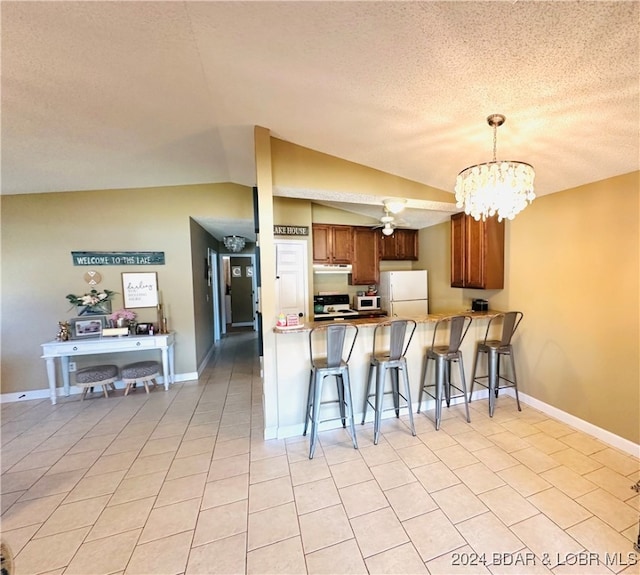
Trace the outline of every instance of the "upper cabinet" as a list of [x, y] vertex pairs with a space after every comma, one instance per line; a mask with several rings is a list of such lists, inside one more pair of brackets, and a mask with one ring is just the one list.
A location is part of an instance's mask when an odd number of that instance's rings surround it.
[[378, 244], [379, 234], [378, 230], [374, 230], [366, 227], [353, 227], [353, 251], [352, 272], [348, 282], [352, 285], [364, 285], [377, 284], [379, 281], [379, 257]]
[[379, 235], [380, 243], [380, 259], [385, 260], [418, 260], [418, 231], [411, 229], [402, 229], [396, 228], [392, 236], [386, 236], [380, 233]]
[[338, 264], [348, 264], [352, 263], [352, 247], [353, 243], [352, 232], [353, 228], [350, 226], [346, 226], [322, 224], [313, 224], [312, 228], [313, 234], [313, 259], [314, 263]]
[[488, 218], [484, 221], [478, 221], [464, 213], [459, 213], [451, 216], [451, 286], [482, 289], [502, 289], [504, 285], [504, 221], [498, 222], [496, 217]]

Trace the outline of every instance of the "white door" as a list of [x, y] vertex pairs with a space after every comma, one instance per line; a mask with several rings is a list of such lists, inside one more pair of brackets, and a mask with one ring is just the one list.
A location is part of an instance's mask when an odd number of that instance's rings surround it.
[[414, 318], [427, 315], [428, 313], [428, 299], [422, 300], [412, 300], [396, 302], [392, 302], [390, 312], [392, 316], [396, 316], [402, 318]]
[[307, 242], [298, 240], [275, 240], [276, 252], [276, 313], [293, 314], [306, 316], [308, 308], [308, 293]]

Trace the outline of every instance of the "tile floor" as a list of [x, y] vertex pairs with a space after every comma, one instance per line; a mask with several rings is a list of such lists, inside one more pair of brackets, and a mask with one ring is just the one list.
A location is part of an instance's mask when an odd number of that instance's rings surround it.
[[139, 391], [127, 397], [66, 398], [53, 407], [47, 399], [2, 405], [2, 539], [15, 552], [15, 575], [42, 574], [387, 573], [600, 574], [640, 572], [633, 544], [638, 535], [640, 495], [630, 488], [640, 479], [639, 461], [524, 405], [521, 414], [510, 397], [500, 397], [494, 419], [489, 419], [483, 401], [472, 402], [472, 423], [467, 425], [459, 408], [449, 410], [438, 433], [422, 413], [416, 418], [418, 436], [412, 437], [403, 419], [385, 419], [380, 444], [373, 446], [371, 425], [358, 426], [359, 451], [352, 448], [344, 429], [322, 432], [315, 458], [309, 461], [307, 439], [262, 440], [261, 388], [253, 334], [239, 333], [227, 337], [200, 380], [145, 394]]

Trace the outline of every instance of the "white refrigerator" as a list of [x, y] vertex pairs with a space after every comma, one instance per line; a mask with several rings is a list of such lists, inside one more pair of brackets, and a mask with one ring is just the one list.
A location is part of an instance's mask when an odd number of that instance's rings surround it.
[[428, 315], [428, 270], [413, 270], [411, 271], [392, 271], [380, 272], [379, 295], [381, 299], [381, 307], [391, 316], [412, 318], [412, 317]]

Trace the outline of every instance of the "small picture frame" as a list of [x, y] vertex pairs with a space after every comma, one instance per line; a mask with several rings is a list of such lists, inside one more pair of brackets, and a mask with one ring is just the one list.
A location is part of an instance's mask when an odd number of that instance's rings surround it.
[[151, 323], [138, 323], [136, 326], [136, 335], [148, 335], [152, 332], [152, 328], [153, 324]]
[[93, 337], [99, 337], [102, 335], [102, 331], [106, 324], [106, 316], [92, 315], [94, 316], [77, 317], [70, 320], [70, 334], [72, 339], [79, 339]]

